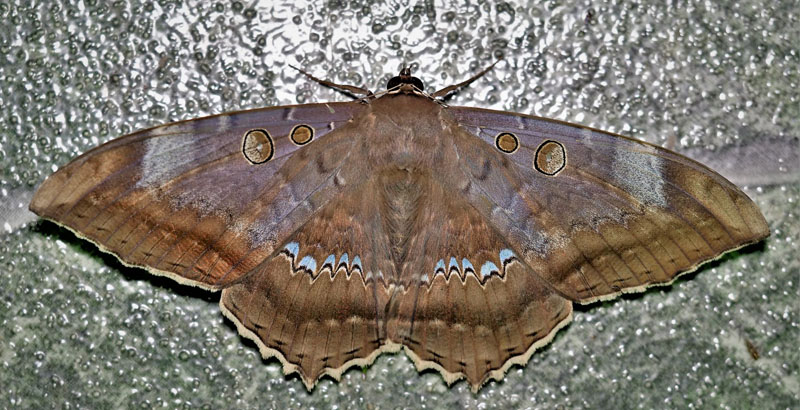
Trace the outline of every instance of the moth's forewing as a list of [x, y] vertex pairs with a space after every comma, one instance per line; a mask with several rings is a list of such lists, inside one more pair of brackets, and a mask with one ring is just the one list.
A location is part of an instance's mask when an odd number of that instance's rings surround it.
[[[499, 177], [487, 176], [493, 188], [484, 191], [493, 204], [506, 207], [508, 212], [496, 214], [508, 222], [495, 224], [507, 237], [518, 238], [514, 248], [534, 271], [562, 294], [580, 303], [612, 298], [624, 292], [638, 292], [650, 286], [671, 283], [676, 277], [726, 253], [767, 237], [770, 229], [757, 206], [737, 187], [712, 170], [686, 157], [650, 144], [582, 126], [531, 116], [471, 108], [456, 107], [448, 111], [467, 132], [494, 146], [498, 134], [510, 131], [519, 139], [520, 148], [504, 160], [491, 163]], [[547, 175], [536, 168], [536, 160], [542, 161], [541, 146], [549, 141], [556, 141], [564, 147], [565, 165], [556, 175]], [[487, 156], [464, 157], [465, 162], [480, 162]], [[465, 138], [461, 143], [465, 152], [471, 152], [466, 147], [475, 142]]]
[[[320, 188], [330, 185], [330, 179], [318, 172], [320, 164], [333, 169], [342, 161], [353, 141], [344, 135], [327, 139], [327, 134], [346, 123], [361, 106], [354, 103], [333, 103], [269, 108], [231, 113], [159, 126], [116, 139], [89, 151], [62, 167], [39, 187], [30, 205], [32, 211], [74, 231], [127, 264], [142, 267], [156, 274], [168, 276], [180, 282], [211, 289], [222, 288], [257, 266], [319, 205], [306, 201], [312, 194], [334, 196], [334, 190], [325, 191]], [[244, 139], [249, 130], [268, 128], [274, 152], [269, 161], [253, 166], [243, 153]], [[328, 156], [292, 156], [301, 147], [291, 141], [291, 132], [299, 122], [314, 128], [317, 140], [326, 140]], [[317, 144], [307, 144], [308, 151], [322, 150]]]

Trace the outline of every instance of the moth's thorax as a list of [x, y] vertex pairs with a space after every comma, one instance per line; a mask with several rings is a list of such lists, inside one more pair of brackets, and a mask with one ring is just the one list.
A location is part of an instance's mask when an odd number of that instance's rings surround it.
[[368, 113], [360, 120], [366, 122], [370, 131], [365, 137], [369, 153], [368, 158], [371, 165], [378, 168], [431, 167], [437, 159], [441, 157], [445, 136], [444, 130], [447, 126], [442, 114], [442, 106], [423, 96], [408, 94], [394, 94], [384, 96], [371, 102]]

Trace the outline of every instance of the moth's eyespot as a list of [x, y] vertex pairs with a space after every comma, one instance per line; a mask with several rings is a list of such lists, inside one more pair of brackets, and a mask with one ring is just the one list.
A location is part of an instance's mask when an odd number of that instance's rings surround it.
[[519, 142], [517, 138], [514, 134], [505, 132], [497, 135], [495, 140], [497, 148], [501, 151], [509, 154], [513, 153], [517, 150], [519, 146]]
[[311, 127], [307, 125], [302, 124], [294, 127], [290, 133], [290, 137], [291, 141], [297, 145], [303, 145], [309, 142], [313, 139], [314, 131]]
[[272, 139], [268, 132], [263, 129], [254, 129], [247, 132], [244, 136], [243, 141], [242, 152], [245, 158], [252, 164], [260, 164], [268, 161], [273, 157], [274, 151], [274, 147]]
[[533, 165], [536, 170], [550, 176], [553, 176], [560, 172], [565, 167], [567, 159], [565, 149], [563, 145], [553, 140], [546, 140], [537, 149], [534, 159]]

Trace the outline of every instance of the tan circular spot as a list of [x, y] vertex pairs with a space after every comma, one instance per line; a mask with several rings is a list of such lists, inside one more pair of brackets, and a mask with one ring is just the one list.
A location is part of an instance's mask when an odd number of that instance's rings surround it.
[[513, 134], [505, 132], [497, 135], [496, 140], [496, 147], [501, 151], [509, 154], [515, 152], [519, 146], [519, 142], [516, 136]]
[[292, 142], [298, 145], [303, 145], [311, 141], [314, 135], [314, 129], [307, 125], [302, 124], [294, 127], [291, 132], [290, 135]]
[[566, 151], [562, 144], [552, 140], [546, 140], [538, 148], [535, 155], [533, 164], [535, 169], [547, 175], [553, 176], [560, 172], [566, 166]]
[[268, 132], [262, 129], [254, 129], [249, 131], [244, 135], [242, 152], [245, 158], [252, 164], [260, 164], [268, 161], [273, 157], [274, 151], [274, 147], [272, 139]]

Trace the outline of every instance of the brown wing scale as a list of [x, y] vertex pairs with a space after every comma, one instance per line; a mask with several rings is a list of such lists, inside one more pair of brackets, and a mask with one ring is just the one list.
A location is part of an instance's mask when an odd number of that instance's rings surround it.
[[511, 364], [525, 364], [535, 349], [547, 342], [571, 319], [572, 302], [587, 303], [663, 284], [721, 254], [764, 238], [770, 233], [761, 213], [745, 194], [716, 173], [691, 160], [647, 144], [592, 129], [529, 116], [463, 108], [446, 109], [401, 83], [397, 92], [361, 103], [319, 104], [251, 111], [168, 125], [123, 137], [97, 148], [66, 165], [42, 184], [31, 204], [32, 211], [69, 228], [128, 263], [188, 284], [221, 291], [220, 307], [244, 336], [255, 340], [264, 356], [277, 356], [287, 373], [298, 372], [309, 390], [323, 374], [338, 378], [349, 366], [370, 364], [379, 353], [404, 348], [419, 368], [436, 368], [448, 383], [465, 377], [475, 391], [489, 379], [501, 379]]

